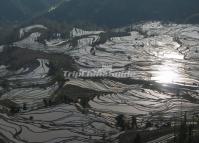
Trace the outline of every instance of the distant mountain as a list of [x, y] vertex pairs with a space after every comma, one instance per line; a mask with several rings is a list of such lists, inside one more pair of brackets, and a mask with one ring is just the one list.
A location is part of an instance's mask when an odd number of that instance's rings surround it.
[[[73, 0], [63, 4], [61, 6], [44, 16], [48, 18], [61, 21], [74, 22], [87, 22], [96, 23], [100, 25], [113, 26], [124, 25], [128, 23], [141, 21], [152, 20], [156, 20], [171, 21], [183, 23], [185, 19], [190, 17], [199, 13], [199, 0]], [[196, 18], [192, 17], [195, 22], [199, 22], [199, 17]]]
[[6, 21], [20, 21], [34, 18], [37, 22], [38, 19], [48, 19], [58, 21], [63, 21], [69, 23], [87, 23], [96, 24], [102, 26], [120, 26], [136, 22], [152, 20], [157, 20], [177, 22], [182, 23], [186, 21], [199, 23], [199, 0], [0, 0], [0, 23]]
[[61, 2], [66, 1], [64, 0], [1, 0], [0, 3], [0, 22], [5, 21], [19, 21], [23, 20], [30, 19], [33, 17], [37, 16], [49, 11], [50, 8], [55, 6]]
[[0, 3], [0, 21], [14, 20], [19, 19], [19, 20], [25, 17], [24, 16], [24, 15], [21, 10], [16, 7], [10, 0], [1, 0]]

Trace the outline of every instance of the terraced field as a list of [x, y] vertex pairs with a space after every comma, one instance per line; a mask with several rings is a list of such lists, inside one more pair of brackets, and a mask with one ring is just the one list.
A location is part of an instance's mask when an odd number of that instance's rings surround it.
[[[133, 116], [137, 117], [138, 126], [140, 130], [146, 130], [145, 126], [148, 121], [152, 122], [154, 127], [158, 124], [160, 129], [166, 123], [180, 120], [186, 111], [189, 120], [199, 114], [199, 76], [198, 72], [199, 66], [199, 25], [191, 25], [163, 24], [159, 22], [149, 22], [136, 25], [130, 27], [130, 36], [112, 37], [103, 43], [92, 46], [99, 40], [102, 33], [107, 33], [104, 31], [85, 31], [78, 29], [72, 29], [71, 34], [71, 39], [65, 39], [60, 38], [49, 40], [45, 40], [45, 44], [39, 43], [37, 40], [42, 33], [37, 32], [33, 33], [19, 41], [13, 43], [14, 46], [25, 50], [37, 51], [47, 54], [62, 54], [73, 58], [74, 64], [77, 68], [77, 72], [82, 72], [96, 74], [102, 74], [107, 76], [90, 76], [82, 77], [68, 76], [70, 68], [64, 68], [65, 75], [66, 80], [60, 89], [58, 83], [52, 83], [52, 77], [48, 75], [49, 71], [49, 57], [45, 55], [36, 58], [37, 66], [22, 68], [14, 71], [9, 69], [8, 65], [0, 65], [0, 76], [4, 86], [0, 87], [1, 96], [0, 101], [8, 100], [17, 104], [22, 109], [14, 115], [6, 114], [5, 110], [9, 110], [4, 104], [0, 105], [0, 121], [0, 139], [5, 142], [21, 143], [42, 142], [40, 143], [68, 142], [74, 143], [93, 142], [118, 142], [119, 136], [122, 132], [116, 126], [116, 122], [115, 117], [122, 114], [125, 115], [127, 122]], [[62, 94], [71, 102], [53, 102]], [[70, 42], [72, 38], [77, 40], [77, 45], [72, 47]], [[168, 134], [159, 139], [168, 140], [171, 138], [172, 134]], [[63, 61], [68, 65], [73, 64], [68, 60]], [[5, 47], [1, 46], [0, 51], [2, 53]], [[8, 83], [9, 87], [6, 86], [5, 79]], [[126, 77], [120, 73], [125, 73]], [[86, 108], [81, 104], [86, 104]]]

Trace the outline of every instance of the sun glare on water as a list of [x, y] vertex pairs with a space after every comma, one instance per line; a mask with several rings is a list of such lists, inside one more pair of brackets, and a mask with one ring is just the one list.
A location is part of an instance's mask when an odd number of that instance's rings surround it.
[[179, 60], [183, 60], [185, 56], [174, 53], [171, 53], [169, 54], [163, 54], [165, 55], [161, 57], [164, 59], [170, 60], [161, 65], [159, 65], [155, 67], [154, 68], [155, 72], [152, 73], [152, 80], [154, 80], [161, 83], [172, 83], [179, 82], [181, 80], [181, 76], [178, 66], [180, 65], [176, 63], [172, 60], [174, 59]]
[[161, 83], [172, 83], [179, 82], [181, 78], [181, 76], [180, 72], [178, 68], [179, 64], [174, 61], [177, 60], [182, 60], [184, 59], [184, 55], [182, 55], [176, 52], [162, 51], [163, 52], [156, 53], [156, 56], [164, 60], [167, 60], [161, 65], [157, 65], [154, 67], [152, 67], [154, 71], [153, 73], [152, 71], [152, 77], [151, 79]]
[[172, 83], [178, 81], [179, 77], [180, 78], [179, 74], [178, 74], [171, 70], [164, 70], [166, 71], [163, 70], [161, 71], [160, 71], [155, 75], [157, 76], [152, 77], [152, 80], [159, 81], [157, 82], [164, 83]]

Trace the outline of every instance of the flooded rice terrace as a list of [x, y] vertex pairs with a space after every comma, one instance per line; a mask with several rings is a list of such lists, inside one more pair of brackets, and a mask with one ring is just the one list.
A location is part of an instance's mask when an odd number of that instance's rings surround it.
[[[73, 48], [68, 42], [69, 39], [64, 39], [58, 38], [50, 40], [45, 40], [45, 44], [37, 42], [37, 38], [42, 34], [38, 32], [32, 33], [25, 37], [22, 36], [21, 40], [13, 43], [13, 49], [16, 48], [33, 52], [42, 52], [43, 54], [37, 54], [34, 66], [27, 65], [17, 70], [10, 70], [7, 65], [0, 65], [0, 77], [8, 82], [9, 87], [4, 86], [0, 86], [0, 121], [0, 139], [5, 142], [22, 143], [53, 143], [58, 142], [77, 143], [100, 142], [106, 141], [113, 142], [118, 142], [120, 133], [122, 133], [116, 125], [116, 116], [123, 114], [127, 121], [136, 116], [139, 129], [145, 129], [146, 122], [150, 122], [160, 126], [177, 119], [179, 121], [186, 111], [190, 118], [199, 114], [199, 90], [198, 86], [199, 82], [199, 25], [162, 24], [159, 22], [148, 22], [131, 27], [130, 36], [112, 37], [104, 43], [91, 46], [97, 42], [104, 31], [86, 31], [76, 28], [71, 31], [71, 39], [77, 39], [77, 45]], [[73, 63], [77, 68], [77, 72], [83, 71], [90, 72], [106, 72], [114, 74], [124, 72], [128, 72], [132, 75], [128, 77], [113, 76], [99, 77], [82, 77], [80, 78], [68, 77], [61, 89], [58, 83], [52, 83], [52, 78], [48, 74], [50, 61], [45, 54], [62, 54], [72, 57]], [[9, 108], [4, 104], [15, 105], [20, 108], [20, 111], [13, 115], [8, 114]], [[32, 27], [28, 27], [20, 30], [19, 35], [23, 31], [28, 32]], [[5, 46], [0, 46], [0, 54], [5, 51]], [[47, 28], [40, 25], [34, 25], [38, 28]], [[65, 100], [60, 102], [60, 98]], [[63, 70], [67, 72], [68, 68]], [[106, 70], [106, 66], [110, 69]]]

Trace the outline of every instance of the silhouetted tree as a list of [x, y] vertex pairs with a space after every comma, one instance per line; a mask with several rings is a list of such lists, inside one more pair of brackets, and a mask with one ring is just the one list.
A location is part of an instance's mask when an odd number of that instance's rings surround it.
[[20, 112], [20, 107], [16, 106], [12, 106], [11, 108], [10, 106], [10, 112], [11, 114], [15, 114]]
[[179, 131], [179, 143], [185, 143], [187, 138], [187, 131], [188, 131], [186, 123], [187, 123], [186, 112], [184, 116], [184, 121], [181, 122], [181, 125]]
[[131, 124], [133, 129], [136, 129], [137, 127], [137, 120], [135, 116], [132, 116], [132, 124]]
[[49, 99], [48, 104], [50, 106], [52, 106], [52, 101], [53, 100]]
[[95, 57], [96, 51], [96, 50], [93, 46], [90, 51], [91, 55], [94, 55]]
[[152, 123], [149, 121], [147, 121], [146, 126], [146, 128], [152, 127]]
[[123, 131], [125, 128], [125, 124], [124, 115], [120, 114], [122, 115], [118, 115], [115, 119], [116, 119], [116, 124], [119, 128], [120, 126]]
[[193, 137], [193, 132], [192, 134], [193, 130], [193, 125], [189, 125], [188, 139], [188, 143], [192, 143]]
[[198, 53], [198, 49], [196, 47], [195, 53]]
[[25, 103], [23, 103], [23, 110], [27, 110], [27, 104]]
[[103, 143], [106, 143], [106, 137], [105, 132], [102, 137]]
[[0, 86], [1, 85], [6, 91], [9, 90], [9, 81], [5, 79], [1, 82]]
[[138, 133], [137, 133], [133, 143], [142, 143], [140, 134]]
[[44, 106], [47, 107], [48, 105], [48, 103], [46, 99], [43, 99]]
[[83, 108], [87, 108], [89, 105], [88, 106], [89, 98], [85, 97], [86, 98], [81, 98], [80, 100], [80, 104]]
[[69, 46], [73, 47], [77, 47], [78, 43], [78, 39], [77, 38], [73, 38], [70, 42], [70, 45]]
[[50, 76], [55, 75], [56, 72], [58, 68], [54, 63], [52, 60], [50, 60], [48, 65], [49, 69], [48, 74]]
[[58, 70], [60, 71], [57, 71], [54, 77], [54, 81], [56, 81], [58, 83], [59, 87], [62, 87], [65, 82], [64, 72], [62, 70]]
[[131, 60], [131, 56], [126, 57], [129, 59], [127, 60]]
[[49, 69], [48, 74], [50, 76], [52, 76], [53, 82], [58, 82], [59, 87], [61, 87], [65, 81], [64, 73], [62, 69], [61, 70], [61, 66], [59, 62], [54, 59], [55, 60], [50, 60], [48, 65]]
[[33, 120], [34, 118], [35, 117], [31, 116], [30, 115], [29, 120]]

